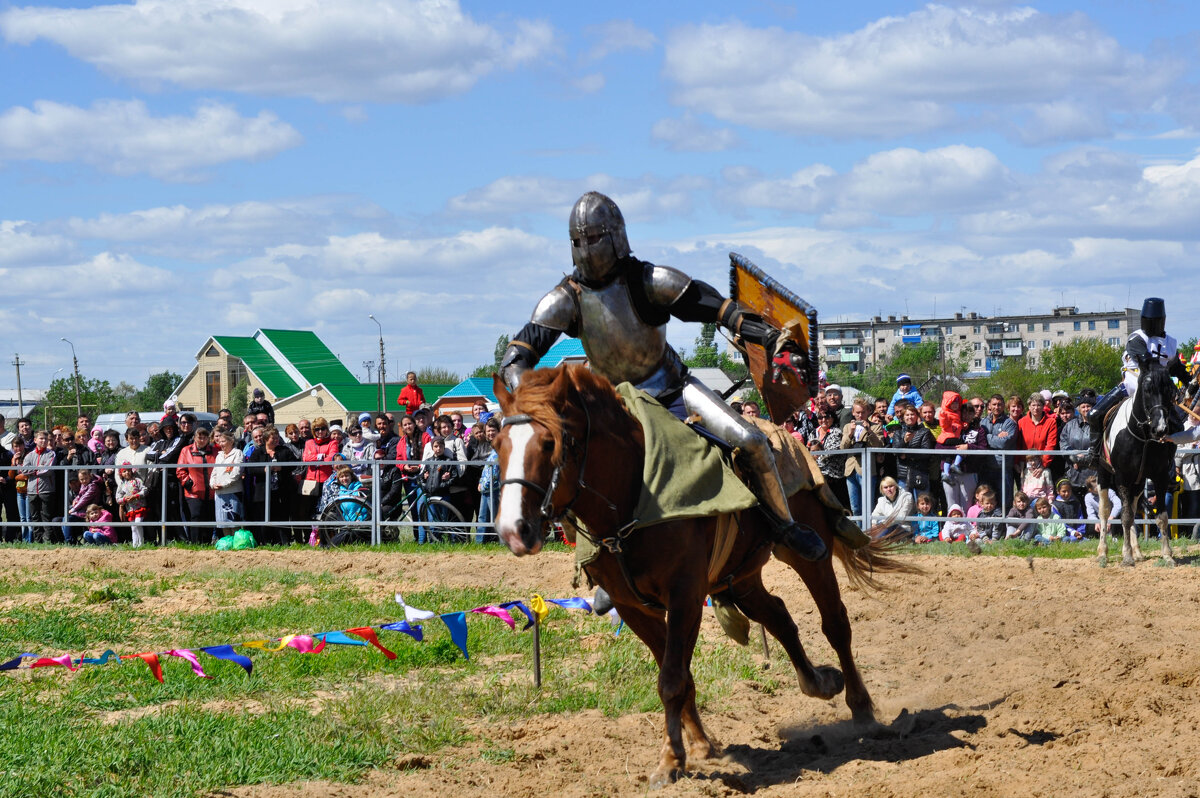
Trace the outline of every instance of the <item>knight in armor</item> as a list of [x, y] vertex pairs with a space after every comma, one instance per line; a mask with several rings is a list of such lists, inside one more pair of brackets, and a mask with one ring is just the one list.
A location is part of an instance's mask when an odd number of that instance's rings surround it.
[[[1091, 438], [1088, 460], [1094, 464], [1099, 462], [1106, 415], [1127, 397], [1134, 395], [1137, 390], [1141, 364], [1156, 359], [1166, 368], [1171, 376], [1186, 384], [1189, 397], [1196, 393], [1197, 385], [1176, 354], [1177, 340], [1165, 332], [1165, 301], [1161, 298], [1151, 297], [1144, 300], [1141, 312], [1140, 327], [1129, 336], [1122, 357], [1123, 380], [1117, 386], [1098, 400], [1088, 416]], [[1196, 437], [1191, 430], [1200, 430], [1199, 426], [1183, 431], [1176, 414], [1171, 414], [1172, 426], [1168, 439], [1178, 443], [1182, 439], [1191, 440]]]
[[790, 548], [811, 562], [825, 558], [828, 549], [816, 531], [793, 520], [767, 437], [728, 406], [719, 395], [692, 376], [666, 338], [666, 324], [671, 317], [690, 322], [716, 323], [748, 342], [762, 345], [769, 356], [790, 351], [790, 342], [782, 341], [780, 332], [709, 285], [673, 268], [649, 263], [632, 256], [622, 215], [616, 204], [605, 195], [589, 191], [572, 208], [569, 224], [574, 271], [540, 300], [529, 322], [514, 336], [501, 363], [501, 376], [510, 389], [515, 389], [523, 372], [534, 367], [562, 333], [580, 338], [592, 369], [615, 384], [627, 381], [654, 397], [680, 419], [698, 415], [705, 430], [739, 451], [739, 461], [751, 475], [750, 484], [770, 521], [776, 542]]

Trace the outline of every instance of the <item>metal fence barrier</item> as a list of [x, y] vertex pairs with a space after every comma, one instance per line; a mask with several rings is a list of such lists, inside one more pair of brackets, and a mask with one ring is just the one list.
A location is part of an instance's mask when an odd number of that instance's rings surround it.
[[[381, 518], [380, 491], [375, 489], [386, 467], [427, 465], [429, 461], [372, 459], [367, 461], [346, 461], [238, 463], [244, 473], [265, 475], [270, 467], [296, 468], [370, 465], [371, 519], [357, 521], [347, 520], [329, 521], [299, 519], [273, 520], [271, 516], [272, 497], [271, 480], [266, 478], [263, 504], [264, 516], [262, 521], [241, 520], [235, 526], [253, 529], [280, 527], [314, 527], [329, 526], [369, 528], [371, 545], [382, 543], [381, 526], [410, 528], [435, 524], [414, 518], [393, 521]], [[933, 458], [938, 461], [957, 456], [994, 458], [999, 461], [1001, 506], [1002, 511], [1010, 506], [1009, 492], [1016, 474], [1012, 464], [1013, 458], [1032, 455], [1061, 457], [1084, 454], [1085, 450], [972, 450], [881, 448], [857, 448], [814, 452], [815, 457], [851, 455], [861, 458], [862, 468], [861, 512], [856, 518], [864, 530], [870, 527], [876, 485], [875, 466], [879, 458], [899, 454], [915, 454]], [[28, 521], [10, 520], [0, 525], [0, 530], [12, 527], [84, 528], [96, 525], [86, 521], [70, 521], [69, 508], [73, 497], [64, 489], [61, 521]], [[160, 545], [167, 542], [168, 529], [182, 527], [228, 529], [231, 523], [218, 521], [196, 521], [183, 518], [159, 519], [140, 525], [144, 528], [158, 528]], [[471, 529], [495, 536], [494, 517], [498, 502], [498, 491], [490, 494], [493, 520], [482, 523], [475, 521], [437, 521], [436, 526], [469, 539]], [[43, 468], [23, 467], [32, 479], [32, 471], [89, 471], [100, 475], [121, 468], [115, 465], [56, 465]], [[995, 518], [988, 523], [1058, 523], [1064, 521], [1096, 523], [1097, 519], [1041, 519]], [[128, 466], [138, 472], [178, 471], [180, 464], [145, 463]], [[162, 477], [159, 488], [159, 508], [167, 507], [172, 480]], [[936, 516], [909, 516], [888, 520], [890, 524], [947, 519]], [[207, 463], [188, 463], [185, 467], [191, 469], [222, 469], [227, 464]], [[1172, 526], [1200, 525], [1200, 518], [1172, 518]], [[136, 523], [114, 519], [105, 525], [130, 530]], [[441, 461], [463, 466], [486, 466], [487, 461]], [[1140, 518], [1134, 524], [1149, 525], [1157, 522]]]

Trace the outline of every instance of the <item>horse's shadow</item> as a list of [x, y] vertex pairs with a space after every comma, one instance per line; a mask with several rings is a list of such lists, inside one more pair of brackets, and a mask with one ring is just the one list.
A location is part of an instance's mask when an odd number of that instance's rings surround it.
[[[711, 771], [707, 778], [724, 782], [740, 792], [751, 793], [766, 787], [795, 782], [805, 772], [831, 773], [848, 762], [866, 760], [896, 762], [918, 759], [943, 750], [974, 746], [960, 737], [974, 734], [988, 725], [984, 715], [973, 712], [990, 706], [964, 708], [951, 704], [912, 713], [905, 709], [893, 722], [864, 731], [848, 721], [818, 726], [795, 727], [781, 731], [785, 742], [778, 748], [733, 744], [724, 749], [724, 758], [745, 767], [746, 773], [722, 772], [720, 766]], [[1051, 733], [1034, 732], [1026, 741], [1039, 745], [1057, 736]]]

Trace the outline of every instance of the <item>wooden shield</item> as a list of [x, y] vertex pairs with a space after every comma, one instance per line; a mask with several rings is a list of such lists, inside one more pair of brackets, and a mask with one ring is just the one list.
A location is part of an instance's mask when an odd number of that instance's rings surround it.
[[785, 372], [778, 383], [773, 378], [770, 356], [762, 347], [739, 339], [734, 341], [746, 356], [751, 376], [763, 399], [771, 418], [778, 423], [807, 403], [819, 380], [818, 326], [816, 309], [766, 274], [748, 259], [736, 253], [731, 253], [730, 294], [733, 299], [762, 317], [768, 324], [781, 330], [786, 337], [794, 341], [807, 358], [806, 366], [801, 371], [804, 380], [797, 382], [792, 374]]

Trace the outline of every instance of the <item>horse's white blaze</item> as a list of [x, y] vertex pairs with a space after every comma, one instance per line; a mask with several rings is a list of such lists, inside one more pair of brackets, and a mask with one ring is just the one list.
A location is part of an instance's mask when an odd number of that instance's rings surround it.
[[[498, 534], [507, 536], [516, 534], [521, 520], [522, 485], [512, 483], [503, 485], [500, 495], [498, 512], [496, 522]], [[525, 479], [524, 465], [526, 450], [534, 434], [530, 424], [516, 424], [508, 429], [510, 448], [508, 459], [503, 476], [504, 480]]]

